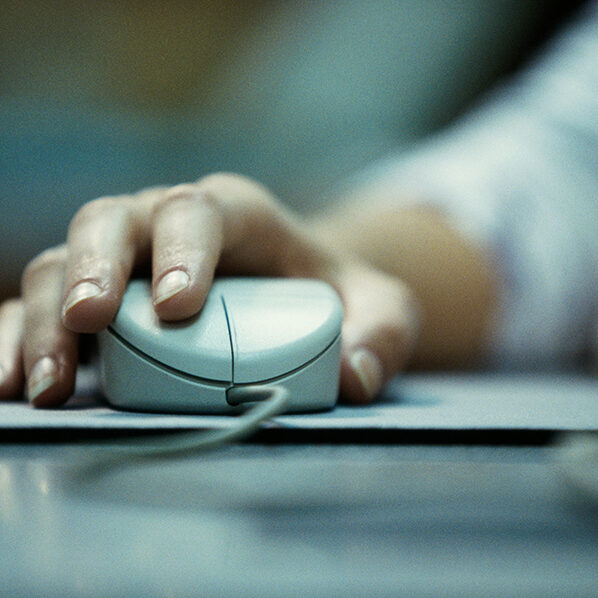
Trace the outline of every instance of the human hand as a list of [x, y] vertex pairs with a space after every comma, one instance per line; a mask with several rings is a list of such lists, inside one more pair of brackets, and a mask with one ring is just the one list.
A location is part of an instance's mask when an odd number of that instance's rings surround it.
[[25, 387], [30, 402], [39, 408], [62, 404], [72, 394], [78, 358], [78, 333], [95, 333], [105, 328], [113, 320], [133, 269], [151, 268], [154, 308], [159, 318], [168, 321], [182, 320], [200, 311], [216, 271], [220, 274], [238, 274], [319, 278], [331, 284], [338, 292], [344, 305], [340, 393], [345, 401], [360, 404], [372, 401], [384, 383], [404, 366], [416, 337], [416, 308], [411, 292], [400, 280], [379, 271], [349, 255], [342, 254], [313, 235], [309, 226], [287, 211], [264, 187], [246, 178], [229, 174], [214, 174], [195, 182], [166, 189], [149, 189], [134, 195], [101, 198], [85, 204], [71, 221], [66, 244], [43, 252], [27, 265], [22, 278], [22, 299], [5, 302], [0, 308], [0, 398], [18, 397]]

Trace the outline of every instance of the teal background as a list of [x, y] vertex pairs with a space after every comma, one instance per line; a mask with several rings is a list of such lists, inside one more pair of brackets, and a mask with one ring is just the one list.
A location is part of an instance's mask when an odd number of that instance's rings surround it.
[[[70, 218], [83, 202], [101, 195], [123, 193], [147, 186], [192, 180], [214, 170], [238, 171], [263, 181], [297, 211], [308, 212], [321, 206], [335, 185], [371, 161], [410, 144], [453, 119], [497, 79], [512, 69], [553, 23], [559, 11], [551, 3], [510, 1], [404, 2], [347, 0], [339, 2], [289, 3], [263, 3], [257, 24], [213, 75], [219, 90], [207, 104], [201, 101], [201, 88], [191, 89], [179, 106], [115, 101], [97, 92], [102, 83], [96, 63], [77, 52], [81, 39], [52, 39], [52, 22], [31, 47], [13, 39], [17, 33], [2, 26], [0, 51], [0, 242], [2, 252], [0, 294], [15, 293], [22, 268], [38, 251], [63, 241]], [[47, 4], [48, 15], [58, 6], [57, 19], [71, 10], [68, 3]], [[92, 28], [94, 3], [89, 3], [90, 19]]]

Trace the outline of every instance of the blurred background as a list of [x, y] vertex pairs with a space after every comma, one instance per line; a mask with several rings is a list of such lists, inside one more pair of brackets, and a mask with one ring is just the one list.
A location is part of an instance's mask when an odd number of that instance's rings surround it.
[[405, 150], [420, 138], [451, 121], [502, 76], [516, 68], [574, 6], [554, 1], [497, 0], [281, 2], [261, 0], [233, 1], [22, 0], [1, 2], [0, 18], [0, 298], [17, 292], [21, 269], [38, 251], [63, 241], [70, 218], [83, 202], [102, 195], [122, 193], [148, 186], [193, 180], [213, 170], [237, 171], [263, 181], [298, 212], [316, 209], [342, 180], [390, 151]]

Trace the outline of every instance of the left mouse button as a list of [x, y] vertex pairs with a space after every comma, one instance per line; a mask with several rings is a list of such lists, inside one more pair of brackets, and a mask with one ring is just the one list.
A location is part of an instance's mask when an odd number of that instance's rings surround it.
[[162, 322], [155, 313], [151, 299], [151, 286], [148, 281], [137, 280], [130, 282], [118, 313], [111, 327], [125, 341], [151, 358], [172, 368], [197, 377], [218, 381], [230, 382], [232, 378], [232, 356], [229, 333], [225, 310], [219, 292], [210, 292], [200, 313], [192, 318], [179, 322]]

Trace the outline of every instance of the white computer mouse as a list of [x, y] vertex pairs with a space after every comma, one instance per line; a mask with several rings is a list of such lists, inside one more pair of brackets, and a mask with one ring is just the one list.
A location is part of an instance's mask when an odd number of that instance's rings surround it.
[[116, 407], [141, 411], [210, 414], [233, 412], [238, 401], [230, 399], [234, 394], [253, 386], [283, 385], [289, 392], [289, 413], [332, 408], [337, 400], [340, 357], [340, 336], [342, 321], [342, 305], [336, 292], [325, 282], [307, 279], [221, 278], [214, 281], [202, 311], [188, 320], [175, 323], [162, 322], [156, 315], [152, 303], [150, 282], [146, 280], [131, 280], [113, 324], [98, 335], [102, 388], [109, 402]]

